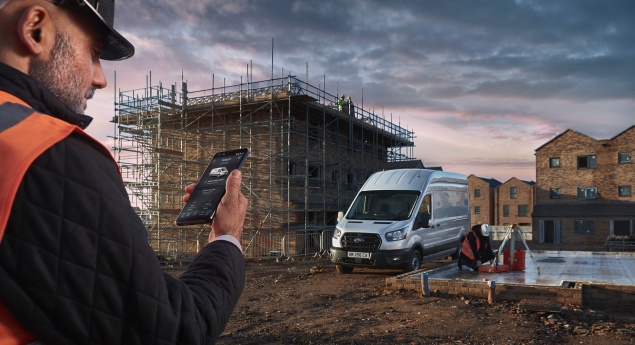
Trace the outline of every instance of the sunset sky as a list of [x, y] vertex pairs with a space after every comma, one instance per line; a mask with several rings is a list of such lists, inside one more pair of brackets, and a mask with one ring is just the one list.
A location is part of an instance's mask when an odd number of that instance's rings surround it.
[[136, 54], [130, 61], [102, 63], [110, 83], [107, 88], [97, 92], [86, 113], [96, 118], [87, 131], [111, 148], [114, 129], [109, 121], [114, 114], [115, 82], [118, 90], [143, 88], [150, 73], [154, 84], [180, 84], [182, 75], [190, 90], [212, 88], [212, 74], [217, 84], [224, 79], [227, 85], [237, 84], [241, 77], [246, 80], [247, 64], [253, 64], [253, 81], [269, 79], [271, 75], [272, 38], [274, 42], [274, 76], [290, 72], [303, 80], [309, 65], [309, 83], [316, 86], [325, 80], [327, 92], [349, 94], [356, 104], [364, 95], [364, 107], [385, 114], [416, 133], [414, 155], [428, 166], [442, 166], [444, 170], [506, 181], [512, 177], [535, 181], [535, 149], [567, 129], [572, 129], [597, 139], [609, 139], [635, 123], [635, 1], [626, 0], [492, 1], [361, 1], [300, 1], [266, 0], [261, 1], [117, 0], [115, 28], [136, 46]]

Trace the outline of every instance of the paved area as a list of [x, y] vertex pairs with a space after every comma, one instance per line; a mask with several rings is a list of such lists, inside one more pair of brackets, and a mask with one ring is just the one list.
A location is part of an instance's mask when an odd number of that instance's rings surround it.
[[[532, 251], [533, 257], [532, 259], [527, 251], [525, 255], [525, 270], [493, 273], [474, 272], [470, 269], [465, 267], [460, 271], [454, 261], [450, 268], [429, 273], [429, 278], [468, 280], [480, 280], [487, 279], [501, 283], [551, 286], [561, 286], [573, 282], [600, 283], [635, 286], [635, 253], [625, 252], [618, 253], [612, 252], [564, 251]], [[420, 273], [410, 277], [414, 279], [420, 279]], [[499, 261], [503, 261], [502, 254]]]

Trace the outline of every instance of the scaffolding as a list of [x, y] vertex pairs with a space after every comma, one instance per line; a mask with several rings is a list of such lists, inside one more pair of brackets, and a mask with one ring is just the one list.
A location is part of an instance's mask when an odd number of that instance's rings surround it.
[[[413, 164], [414, 132], [351, 103], [338, 107], [338, 95], [332, 95], [320, 86], [315, 87], [290, 75], [285, 77], [189, 92], [185, 81], [178, 91], [176, 83], [165, 88], [161, 84], [140, 89], [119, 92], [115, 104], [114, 129], [114, 153], [130, 196], [131, 203], [146, 226], [149, 242], [161, 260], [190, 260], [207, 241], [209, 226], [176, 227], [174, 221], [183, 204], [182, 199], [186, 185], [197, 181], [213, 154], [220, 151], [246, 147], [252, 152], [243, 166], [243, 193], [249, 202], [242, 245], [249, 248], [250, 240], [258, 236], [280, 234], [315, 233], [334, 228], [338, 211], [345, 211], [368, 176], [377, 171], [391, 168], [391, 164]], [[293, 248], [300, 252], [307, 248]]]

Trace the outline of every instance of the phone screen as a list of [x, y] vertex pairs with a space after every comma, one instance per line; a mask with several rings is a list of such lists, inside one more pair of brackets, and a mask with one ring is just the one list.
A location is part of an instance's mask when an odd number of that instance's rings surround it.
[[184, 206], [176, 220], [176, 224], [182, 226], [182, 225], [203, 224], [211, 222], [215, 214], [218, 205], [225, 192], [227, 178], [230, 172], [241, 167], [245, 160], [249, 152], [245, 147], [241, 149], [221, 152], [214, 155], [208, 166], [199, 180], [197, 186]]

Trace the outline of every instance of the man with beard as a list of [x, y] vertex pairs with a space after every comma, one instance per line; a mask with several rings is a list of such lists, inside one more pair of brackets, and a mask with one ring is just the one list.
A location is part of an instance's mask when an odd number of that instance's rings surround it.
[[[123, 60], [134, 55], [134, 46], [113, 29], [114, 0], [0, 0], [0, 322], [0, 344], [24, 344], [38, 341], [44, 344], [198, 344], [215, 342], [227, 323], [244, 285], [244, 264], [240, 242], [247, 201], [240, 191], [241, 173], [236, 169], [227, 180], [227, 192], [218, 208], [209, 237], [211, 241], [196, 257], [179, 280], [162, 272], [154, 252], [148, 244], [145, 227], [131, 206], [124, 185], [109, 151], [83, 131], [92, 119], [83, 113], [94, 91], [107, 85], [100, 60]], [[193, 189], [193, 185], [186, 187], [186, 200]]]

